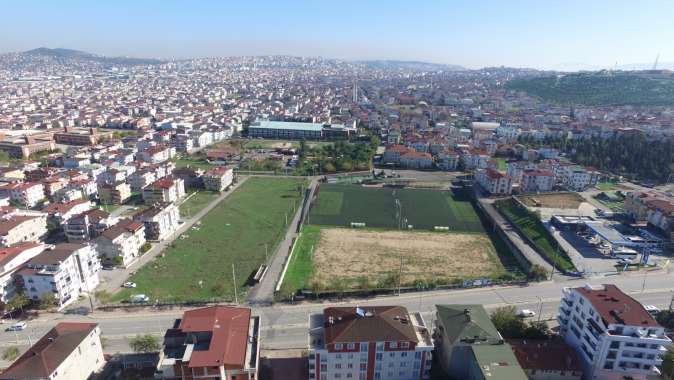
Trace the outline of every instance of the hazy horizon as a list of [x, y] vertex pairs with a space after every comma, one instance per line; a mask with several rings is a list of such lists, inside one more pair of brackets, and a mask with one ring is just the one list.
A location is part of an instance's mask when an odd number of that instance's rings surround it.
[[640, 3], [629, 1], [571, 1], [551, 3], [541, 3], [531, 0], [500, 2], [494, 0], [414, 3], [390, 1], [374, 1], [363, 4], [353, 0], [334, 3], [303, 0], [291, 1], [204, 2], [157, 1], [98, 3], [79, 1], [52, 2], [31, 0], [2, 5], [6, 21], [0, 25], [0, 52], [20, 52], [40, 47], [73, 49], [108, 56], [178, 59], [209, 57], [281, 55], [357, 60], [388, 60], [419, 61], [475, 68], [499, 66], [562, 70], [595, 69], [634, 66], [649, 67], [659, 53], [659, 68], [674, 68], [674, 50], [668, 42], [674, 40], [670, 17], [674, 12], [674, 3], [661, 0]]

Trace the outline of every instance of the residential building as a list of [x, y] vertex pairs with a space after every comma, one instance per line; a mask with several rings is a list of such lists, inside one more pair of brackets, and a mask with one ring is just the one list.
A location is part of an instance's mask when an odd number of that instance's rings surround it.
[[555, 183], [555, 176], [552, 171], [535, 169], [536, 170], [523, 170], [520, 188], [522, 192], [547, 192], [552, 191]]
[[98, 324], [93, 323], [59, 322], [6, 369], [0, 375], [0, 380], [88, 380], [103, 369], [105, 362]]
[[26, 262], [25, 267], [17, 272], [24, 290], [25, 295], [32, 300], [39, 301], [47, 294], [55, 296], [59, 310], [77, 300], [80, 294], [92, 292], [99, 283], [100, 262], [96, 251], [92, 246], [83, 244], [63, 243], [43, 252]]
[[433, 159], [431, 154], [414, 151], [410, 151], [400, 156], [400, 166], [404, 168], [415, 169], [429, 169], [433, 167]]
[[436, 305], [436, 329], [434, 333], [437, 361], [441, 366], [444, 372], [453, 378], [465, 380], [487, 380], [491, 379], [518, 380], [524, 380], [528, 378], [518, 363], [510, 346], [504, 340], [491, 321], [488, 314], [482, 305], [456, 305]]
[[394, 145], [386, 148], [385, 153], [384, 151], [383, 158], [384, 164], [400, 165], [401, 156], [412, 151], [411, 149], [403, 145]]
[[167, 238], [177, 230], [180, 224], [180, 212], [178, 207], [173, 203], [164, 203], [162, 204], [155, 204], [147, 209], [140, 212], [133, 217], [134, 220], [143, 223], [145, 227], [146, 240], [157, 241], [163, 240]]
[[512, 178], [496, 170], [490, 168], [478, 170], [476, 174], [476, 180], [485, 191], [492, 195], [506, 195], [512, 193]]
[[167, 330], [155, 376], [156, 379], [185, 380], [199, 379], [248, 380], [258, 379], [260, 336], [260, 317], [251, 315], [251, 309], [225, 306], [213, 306], [184, 312], [183, 318], [176, 321], [175, 328]]
[[38, 214], [36, 215], [13, 215], [0, 218], [0, 246], [7, 247], [20, 243], [29, 242], [39, 242], [47, 233], [47, 223], [45, 214]]
[[185, 191], [184, 182], [182, 179], [171, 176], [167, 176], [154, 182], [143, 189], [142, 193], [143, 199], [146, 204], [161, 203], [168, 203], [175, 202], [185, 196]]
[[131, 188], [129, 184], [124, 182], [120, 182], [115, 184], [99, 184], [98, 187], [99, 198], [102, 204], [122, 204], [126, 202], [131, 196]]
[[147, 169], [140, 169], [129, 176], [128, 182], [130, 186], [133, 191], [141, 191], [145, 187], [157, 180], [156, 175], [153, 170]]
[[591, 379], [622, 380], [626, 378], [642, 380], [661, 374], [657, 368], [662, 362], [662, 357], [672, 342], [665, 333], [665, 329], [649, 314], [639, 302], [623, 292], [615, 285], [606, 284], [597, 286], [588, 285], [575, 288], [564, 288], [558, 319], [560, 327], [560, 333], [568, 344], [574, 348], [582, 360], [586, 378]]
[[228, 188], [232, 184], [234, 175], [232, 168], [222, 167], [219, 167], [208, 170], [203, 176], [203, 180], [204, 186], [207, 190], [218, 191], [222, 191]]
[[87, 199], [79, 199], [63, 203], [52, 203], [46, 206], [42, 211], [47, 214], [49, 219], [57, 225], [61, 225], [65, 223], [74, 216], [89, 210], [93, 207], [92, 203]]
[[142, 161], [155, 164], [160, 163], [167, 161], [171, 158], [170, 148], [162, 145], [153, 146], [141, 151], [139, 151], [137, 155]]
[[448, 151], [443, 151], [438, 154], [437, 159], [437, 164], [440, 169], [450, 171], [456, 170], [460, 157], [459, 153]]
[[204, 186], [203, 178], [204, 170], [199, 167], [187, 167], [177, 168], [173, 170], [172, 175], [183, 180], [185, 188], [203, 188]]
[[0, 248], [0, 303], [5, 304], [17, 294], [17, 290], [15, 284], [15, 272], [26, 262], [39, 254], [45, 249], [45, 245], [38, 243], [22, 243], [10, 247]]
[[429, 379], [433, 347], [431, 335], [420, 313], [408, 313], [407, 309], [401, 306], [375, 306], [373, 307], [331, 307], [324, 309], [323, 313], [310, 315], [309, 320], [309, 380], [359, 379], [372, 380], [396, 380]]
[[126, 267], [140, 256], [140, 249], [146, 243], [145, 232], [145, 228], [143, 223], [126, 219], [122, 219], [118, 223], [104, 231], [95, 240], [98, 250], [106, 263], [117, 264]]
[[53, 137], [55, 142], [58, 144], [73, 145], [80, 145], [93, 146], [103, 139], [111, 138], [113, 134], [112, 132], [100, 132], [96, 129], [92, 128], [87, 129], [74, 129], [66, 127], [62, 133], [54, 133]]
[[520, 365], [527, 375], [530, 380], [581, 380], [583, 373], [582, 363], [577, 353], [567, 344], [561, 340], [535, 339], [509, 339], [508, 341]]
[[117, 223], [117, 218], [111, 217], [109, 213], [97, 208], [94, 208], [69, 218], [63, 226], [65, 234], [69, 242], [81, 242], [88, 241], [98, 236], [104, 231]]
[[38, 182], [27, 182], [23, 183], [11, 183], [1, 186], [0, 187], [0, 194], [5, 194], [9, 196], [10, 200], [14, 201], [29, 208], [34, 207], [39, 203], [46, 199], [45, 195], [44, 186]]

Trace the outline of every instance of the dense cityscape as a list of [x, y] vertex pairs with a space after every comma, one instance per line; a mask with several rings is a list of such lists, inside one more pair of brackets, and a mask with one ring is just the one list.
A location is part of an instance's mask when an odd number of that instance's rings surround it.
[[354, 60], [278, 55], [183, 59], [109, 57], [71, 49], [40, 48], [0, 55], [0, 301], [5, 332], [0, 335], [0, 379], [147, 379], [378, 380], [671, 379], [674, 372], [674, 299], [670, 267], [674, 248], [674, 73], [655, 64], [649, 69], [572, 72], [504, 67], [466, 68], [462, 66], [399, 60]]

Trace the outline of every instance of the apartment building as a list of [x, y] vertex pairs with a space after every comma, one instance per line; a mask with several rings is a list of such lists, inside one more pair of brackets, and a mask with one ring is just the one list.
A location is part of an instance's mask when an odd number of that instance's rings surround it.
[[520, 188], [522, 192], [547, 192], [552, 191], [555, 183], [555, 177], [553, 171], [545, 170], [533, 169], [535, 170], [527, 170], [523, 171], [522, 175]]
[[86, 380], [94, 377], [96, 373], [100, 372], [105, 365], [102, 346], [100, 338], [101, 332], [97, 323], [60, 322], [42, 337], [0, 375], [0, 380], [24, 380], [28, 379], [71, 380]]
[[597, 286], [588, 285], [575, 288], [564, 288], [558, 319], [560, 327], [560, 333], [568, 344], [576, 350], [582, 361], [586, 378], [591, 379], [622, 380], [626, 379], [643, 380], [660, 374], [657, 366], [662, 363], [662, 357], [672, 343], [665, 333], [665, 329], [657, 323], [641, 304], [614, 285], [606, 284]]
[[0, 248], [0, 303], [5, 304], [17, 294], [17, 289], [15, 285], [15, 272], [26, 262], [39, 254], [45, 249], [45, 245], [38, 243], [23, 243], [10, 247]]
[[166, 331], [155, 378], [170, 380], [212, 379], [233, 380], [249, 380], [258, 379], [259, 357], [260, 317], [251, 315], [251, 309], [225, 306], [213, 306], [184, 312], [183, 318], [176, 321], [175, 327]]
[[122, 219], [118, 223], [104, 231], [95, 240], [97, 248], [107, 264], [114, 264], [121, 265], [126, 267], [140, 256], [140, 250], [142, 246], [146, 242], [145, 233], [145, 228], [143, 223], [126, 219]]
[[400, 163], [401, 156], [412, 151], [413, 150], [403, 145], [394, 145], [386, 148], [386, 149], [383, 155], [383, 159], [385, 164], [399, 165]]
[[109, 213], [97, 208], [94, 208], [69, 218], [63, 226], [65, 234], [69, 242], [81, 242], [88, 241], [98, 236], [104, 231], [117, 223], [117, 218], [111, 217]]
[[93, 206], [91, 202], [87, 199], [79, 199], [68, 202], [60, 203], [52, 203], [46, 206], [41, 212], [45, 212], [50, 220], [59, 225], [63, 225], [65, 223], [71, 218], [84, 212], [90, 210]]
[[137, 157], [141, 160], [145, 162], [156, 164], [161, 163], [167, 161], [171, 158], [171, 148], [164, 146], [159, 145], [157, 146], [152, 146], [148, 148], [138, 152]]
[[233, 169], [225, 167], [219, 167], [208, 170], [203, 176], [203, 180], [204, 186], [207, 190], [216, 191], [222, 191], [228, 188], [232, 184], [234, 176]]
[[72, 180], [67, 184], [66, 189], [69, 190], [79, 191], [82, 195], [81, 198], [93, 200], [98, 198], [98, 187], [95, 181], [91, 179], [82, 179], [80, 180]]
[[145, 187], [156, 181], [157, 177], [153, 170], [147, 169], [140, 169], [129, 176], [129, 183], [133, 191], [141, 191]]
[[415, 169], [429, 169], [433, 167], [433, 159], [431, 154], [427, 153], [414, 151], [410, 151], [400, 156], [400, 166], [404, 168]]
[[177, 230], [180, 225], [180, 212], [178, 207], [173, 203], [163, 203], [161, 204], [156, 204], [134, 215], [133, 220], [144, 223], [145, 229], [146, 240], [153, 241], [158, 241], [166, 239]]
[[359, 379], [366, 380], [397, 380], [428, 379], [430, 374], [433, 345], [430, 333], [420, 313], [408, 313], [406, 308], [399, 306], [376, 306], [374, 307], [332, 307], [324, 309], [323, 313], [310, 315], [309, 320], [309, 380], [322, 380]]
[[436, 305], [436, 329], [434, 333], [436, 352], [436, 358], [443, 371], [452, 378], [466, 380], [487, 380], [491, 379], [526, 380], [527, 376], [519, 364], [509, 344], [506, 343], [491, 321], [489, 315], [482, 305], [450, 304], [452, 305]]
[[512, 190], [512, 180], [509, 176], [491, 168], [477, 170], [476, 180], [486, 192], [492, 195], [504, 195], [511, 194]]
[[91, 245], [68, 243], [63, 243], [43, 252], [26, 262], [25, 267], [18, 271], [19, 283], [23, 286], [25, 294], [30, 299], [38, 301], [49, 294], [55, 296], [60, 310], [75, 301], [76, 301], [80, 294], [91, 292], [99, 285], [99, 276], [100, 264], [96, 250]]
[[7, 247], [20, 243], [27, 242], [39, 242], [47, 233], [47, 225], [46, 214], [36, 214], [34, 215], [13, 215], [0, 218], [0, 246]]
[[437, 164], [440, 169], [450, 171], [456, 170], [460, 157], [459, 153], [448, 151], [441, 151], [437, 156]]
[[0, 193], [9, 196], [10, 200], [15, 201], [20, 204], [29, 208], [34, 207], [39, 203], [46, 199], [44, 187], [40, 182], [26, 182], [24, 183], [11, 183], [1, 186], [0, 187]]
[[520, 365], [525, 372], [529, 380], [581, 380], [583, 375], [583, 370], [580, 358], [573, 348], [560, 339], [509, 339], [507, 341], [510, 345]]
[[142, 192], [143, 199], [146, 204], [161, 203], [168, 203], [175, 202], [185, 196], [185, 191], [184, 182], [182, 179], [171, 176], [166, 177], [156, 181], [144, 188]]
[[98, 187], [99, 198], [102, 203], [107, 204], [122, 204], [126, 202], [131, 196], [131, 189], [130, 185], [124, 182], [120, 182], [115, 184], [99, 184]]

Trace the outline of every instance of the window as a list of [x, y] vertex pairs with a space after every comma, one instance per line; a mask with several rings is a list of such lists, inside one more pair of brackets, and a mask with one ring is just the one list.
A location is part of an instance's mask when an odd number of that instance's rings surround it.
[[368, 358], [368, 354], [366, 353], [361, 353], [360, 357], [360, 361], [363, 362], [367, 361]]
[[379, 361], [383, 359], [383, 353], [379, 352], [377, 353], [376, 354], [376, 360]]
[[397, 348], [397, 342], [390, 342], [389, 345], [389, 347], [393, 349]]
[[407, 354], [409, 353], [405, 352], [401, 352], [401, 357], [407, 357]]
[[335, 358], [338, 359], [342, 359], [342, 354], [339, 353], [335, 355]]
[[350, 350], [354, 350], [355, 348], [355, 344], [353, 343], [348, 343], [347, 345], [347, 349]]
[[346, 378], [351, 378], [354, 376], [350, 373], [347, 373], [346, 376]]
[[353, 363], [348, 363], [347, 366], [348, 369], [353, 369]]
[[415, 357], [416, 359], [420, 359], [422, 355], [422, 353], [420, 352], [415, 352]]
[[401, 348], [405, 349], [409, 348], [409, 342], [401, 342]]
[[382, 342], [378, 342], [376, 345], [376, 350], [379, 351], [383, 351], [384, 347], [384, 343]]
[[361, 342], [360, 345], [360, 351], [363, 352], [367, 352], [368, 350], [368, 343], [366, 342]]
[[334, 365], [335, 369], [341, 369], [342, 365], [341, 367], [341, 363], [337, 363]]
[[341, 343], [336, 343], [335, 346], [335, 350], [342, 350], [343, 346]]
[[327, 365], [325, 364], [321, 364], [320, 366], [321, 372], [323, 372], [327, 371]]
[[334, 377], [335, 379], [339, 379], [341, 378], [341, 374], [339, 373], [335, 373]]
[[367, 367], [367, 364], [365, 363], [360, 363], [360, 370], [362, 371], [366, 371]]

